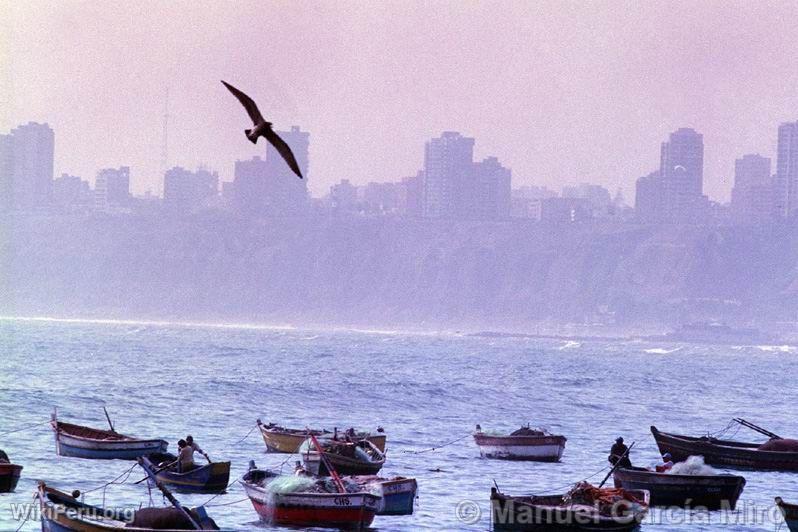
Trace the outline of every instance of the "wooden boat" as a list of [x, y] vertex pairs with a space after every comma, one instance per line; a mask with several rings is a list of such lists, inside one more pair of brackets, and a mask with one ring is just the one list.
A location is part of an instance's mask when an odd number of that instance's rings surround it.
[[240, 481], [255, 510], [264, 521], [277, 525], [297, 527], [316, 527], [358, 529], [366, 528], [371, 524], [378, 509], [380, 500], [379, 496], [363, 491], [340, 493], [334, 493], [318, 491], [279, 492], [268, 488], [269, 484], [281, 476], [266, 471], [254, 469], [249, 471]]
[[[649, 494], [644, 490], [620, 490], [614, 503], [609, 507], [599, 507], [595, 501], [584, 500], [574, 496], [573, 491], [565, 495], [509, 496], [502, 493], [496, 488], [491, 488], [491, 513], [494, 530], [533, 531], [543, 531], [547, 532], [563, 530], [572, 531], [630, 531], [635, 530], [648, 512]], [[611, 493], [607, 489], [603, 493]], [[594, 490], [598, 488], [589, 487]]]
[[162, 469], [164, 465], [175, 461], [176, 457], [169, 453], [157, 453], [137, 458], [138, 462], [148, 475], [152, 485], [157, 480], [171, 490], [184, 493], [223, 493], [229, 484], [230, 462], [217, 462], [199, 465], [195, 469], [182, 473], [178, 472], [176, 468]]
[[480, 450], [480, 455], [484, 458], [492, 458], [509, 460], [530, 461], [557, 462], [561, 459], [567, 439], [560, 435], [552, 435], [543, 431], [531, 429], [527, 425], [507, 436], [497, 436], [485, 434], [477, 424], [477, 430], [474, 434], [474, 439]]
[[344, 479], [350, 479], [362, 487], [364, 491], [376, 493], [382, 498], [376, 515], [412, 515], [414, 508], [414, 503], [417, 491], [417, 479], [403, 477], [385, 478], [374, 476], [351, 476]]
[[166, 452], [168, 444], [164, 439], [141, 439], [118, 433], [112, 430], [97, 429], [58, 421], [54, 413], [51, 422], [51, 426], [55, 434], [57, 454], [61, 456], [95, 459], [115, 459], [132, 460], [147, 454]]
[[9, 463], [0, 463], [0, 493], [4, 493], [13, 492], [15, 489], [19, 480], [23, 466]]
[[192, 510], [184, 508], [146, 508], [138, 510], [138, 504], [122, 510], [98, 507], [83, 503], [71, 495], [48, 486], [40, 482], [36, 496], [41, 513], [41, 528], [43, 532], [94, 532], [117, 531], [145, 532], [187, 530], [219, 530], [214, 521], [208, 516], [203, 506]]
[[[318, 442], [322, 447], [327, 462], [341, 475], [376, 475], [385, 463], [385, 456], [374, 444], [367, 440], [362, 440], [354, 442], [349, 442], [337, 440], [322, 440]], [[321, 458], [320, 454], [311, 443], [303, 445], [302, 456], [305, 469], [313, 475], [324, 476], [330, 475], [327, 466]]]
[[703, 456], [706, 464], [742, 469], [789, 471], [798, 471], [798, 451], [776, 451], [760, 449], [761, 444], [722, 440], [705, 436], [697, 437], [678, 435], [659, 431], [655, 426], [651, 426], [651, 432], [662, 454], [670, 453], [674, 461], [684, 461], [690, 456]]
[[741, 476], [725, 474], [711, 475], [686, 475], [654, 472], [643, 468], [632, 468], [619, 468], [614, 471], [614, 482], [616, 487], [628, 490], [648, 490], [650, 494], [650, 504], [656, 506], [688, 506], [693, 509], [703, 507], [711, 510], [728, 509], [733, 511], [747, 481]]
[[777, 506], [780, 510], [790, 532], [798, 532], [798, 505], [784, 502], [781, 497], [776, 497], [775, 500]]
[[[258, 418], [257, 423], [268, 451], [279, 453], [296, 453], [304, 441], [312, 434], [321, 439], [325, 439], [334, 437], [334, 432], [323, 429], [292, 429], [279, 426], [273, 423], [265, 424]], [[369, 439], [382, 453], [386, 449], [386, 435], [380, 427], [376, 433], [357, 431], [350, 438], [354, 440]]]

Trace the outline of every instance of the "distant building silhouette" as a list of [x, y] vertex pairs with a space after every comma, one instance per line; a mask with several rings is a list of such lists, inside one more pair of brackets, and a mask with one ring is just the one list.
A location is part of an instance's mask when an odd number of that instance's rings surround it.
[[577, 198], [555, 197], [540, 199], [540, 221], [546, 223], [553, 223], [557, 224], [581, 222], [592, 218], [592, 209], [588, 200], [584, 198]]
[[219, 178], [218, 173], [201, 168], [194, 172], [188, 170], [181, 167], [173, 167], [164, 174], [164, 207], [174, 212], [190, 213], [207, 206], [218, 196]]
[[400, 191], [400, 210], [409, 217], [414, 218], [419, 218], [423, 216], [424, 210], [424, 182], [425, 176], [423, 171], [420, 171], [414, 176], [403, 178], [401, 183], [402, 187]]
[[83, 180], [79, 177], [66, 174], [63, 174], [53, 181], [53, 204], [59, 209], [63, 211], [83, 211], [92, 209], [94, 197], [88, 181]]
[[456, 132], [449, 131], [425, 144], [425, 154], [423, 210], [424, 216], [430, 218], [487, 219], [510, 217], [511, 178], [510, 170], [501, 166], [495, 156], [474, 164], [473, 157], [474, 139], [463, 136]]
[[371, 182], [362, 188], [362, 196], [363, 210], [368, 213], [373, 214], [388, 214], [395, 213], [399, 210], [400, 204], [400, 190], [401, 186], [396, 183], [386, 182], [387, 183]]
[[247, 161], [236, 161], [235, 166], [235, 175], [233, 193], [234, 199], [233, 206], [239, 213], [250, 216], [298, 214], [308, 209], [308, 196], [307, 183], [309, 176], [309, 132], [301, 131], [298, 126], [292, 126], [290, 131], [277, 133], [288, 144], [295, 156], [304, 179], [299, 179], [290, 169], [276, 150], [269, 143], [265, 160], [257, 156]]
[[756, 225], [766, 223], [773, 220], [775, 212], [773, 180], [771, 176], [771, 160], [758, 154], [747, 154], [735, 161], [735, 177], [730, 206], [732, 217], [736, 222]]
[[704, 221], [708, 211], [708, 200], [703, 194], [703, 157], [704, 153], [703, 136], [691, 128], [681, 128], [669, 135], [669, 140], [661, 144], [660, 175], [662, 179], [665, 221], [679, 223], [692, 223]]
[[349, 180], [345, 179], [331, 187], [329, 196], [332, 209], [336, 212], [353, 212], [357, 210], [357, 204], [358, 200], [357, 187], [351, 184]]
[[48, 125], [31, 122], [13, 129], [10, 134], [11, 140], [11, 190], [12, 202], [15, 209], [24, 210], [36, 210], [46, 208], [51, 204], [52, 194], [54, 159], [54, 132]]
[[602, 217], [610, 216], [613, 205], [613, 201], [610, 192], [604, 186], [585, 183], [582, 183], [576, 186], [564, 186], [562, 192], [562, 198], [574, 198], [586, 200], [592, 211], [593, 216]]
[[635, 210], [638, 220], [650, 223], [663, 222], [665, 217], [664, 212], [664, 186], [659, 171], [654, 171], [645, 176], [641, 177], [636, 181]]
[[777, 216], [784, 218], [793, 217], [798, 211], [798, 122], [789, 122], [780, 124], [778, 129], [777, 162], [774, 196], [774, 208]]
[[0, 211], [7, 211], [11, 209], [13, 205], [13, 138], [9, 135], [0, 135]]
[[111, 168], [103, 169], [98, 172], [95, 183], [94, 198], [95, 209], [102, 212], [125, 210], [130, 208], [130, 168], [126, 166], [117, 169]]

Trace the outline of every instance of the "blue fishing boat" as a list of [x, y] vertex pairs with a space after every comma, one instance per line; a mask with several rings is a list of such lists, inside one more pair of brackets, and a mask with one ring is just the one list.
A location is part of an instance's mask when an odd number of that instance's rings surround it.
[[156, 453], [138, 458], [138, 462], [148, 475], [150, 483], [154, 485], [156, 481], [174, 491], [185, 493], [223, 493], [228, 487], [231, 462], [215, 462], [198, 466], [189, 471], [181, 473], [174, 468], [164, 468], [168, 465], [176, 461], [176, 457], [169, 453]]
[[409, 515], [413, 513], [417, 490], [417, 479], [402, 477], [386, 478], [370, 475], [368, 476], [354, 476], [350, 479], [361, 486], [365, 491], [372, 492], [382, 497], [378, 508], [377, 515]]
[[61, 456], [94, 459], [113, 459], [134, 460], [139, 457], [149, 454], [166, 452], [168, 442], [161, 439], [141, 439], [118, 433], [113, 430], [105, 430], [87, 427], [58, 421], [54, 413], [51, 423], [55, 436], [57, 454]]

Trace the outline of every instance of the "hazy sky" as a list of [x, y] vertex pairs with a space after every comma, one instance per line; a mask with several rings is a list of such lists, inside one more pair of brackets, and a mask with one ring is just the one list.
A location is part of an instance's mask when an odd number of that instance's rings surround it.
[[688, 125], [705, 134], [705, 191], [719, 200], [728, 196], [735, 157], [751, 151], [774, 157], [777, 123], [798, 118], [798, 3], [732, 2], [337, 2], [51, 2], [0, 0], [0, 132], [30, 120], [49, 122], [56, 131], [56, 170], [93, 179], [98, 167], [131, 165], [135, 190], [159, 189], [165, 88], [170, 88], [169, 163], [193, 167], [203, 162], [231, 181], [234, 160], [264, 153], [264, 145], [252, 146], [242, 135], [249, 122], [243, 110], [218, 81], [223, 78], [251, 94], [278, 129], [297, 124], [311, 132], [310, 188], [318, 196], [343, 177], [358, 182], [394, 180], [414, 173], [422, 165], [424, 141], [444, 130], [457, 130], [476, 138], [476, 156], [495, 155], [513, 170], [514, 184], [543, 184], [554, 188], [586, 180], [624, 189], [631, 201], [634, 179], [658, 167], [660, 142], [674, 129]]

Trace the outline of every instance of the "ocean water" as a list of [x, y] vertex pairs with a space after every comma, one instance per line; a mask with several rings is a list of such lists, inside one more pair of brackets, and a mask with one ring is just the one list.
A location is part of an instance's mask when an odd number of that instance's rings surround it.
[[[84, 460], [57, 456], [47, 420], [56, 405], [61, 419], [102, 427], [106, 424], [102, 408], [106, 406], [119, 432], [167, 439], [174, 450], [177, 440], [190, 432], [213, 459], [233, 461], [232, 478], [240, 478], [251, 458], [261, 467], [284, 467], [288, 473], [295, 457], [267, 453], [254, 424], [257, 417], [289, 426], [385, 428], [388, 435], [388, 461], [381, 474], [413, 476], [419, 481], [419, 495], [414, 516], [375, 518], [376, 530], [489, 530], [488, 498], [494, 480], [508, 494], [558, 493], [587, 476], [596, 484], [603, 476], [609, 447], [618, 435], [636, 443], [632, 461], [644, 465], [655, 463], [658, 454], [648, 426], [692, 435], [721, 430], [733, 416], [742, 416], [784, 436], [798, 437], [795, 376], [798, 372], [798, 352], [783, 346], [728, 347], [644, 342], [567, 342], [558, 340], [409, 334], [388, 332], [320, 331], [133, 323], [100, 323], [0, 320], [0, 447], [26, 469], [15, 493], [0, 495], [0, 531], [37, 530], [39, 522], [19, 519], [20, 506], [31, 502], [38, 479], [61, 489], [87, 491], [86, 502], [116, 506], [150, 504], [147, 483], [133, 484], [145, 475], [129, 462]], [[748, 481], [736, 512], [704, 514], [653, 510], [643, 530], [786, 530], [773, 507], [774, 495], [798, 502], [798, 473], [742, 472]], [[511, 431], [527, 421], [569, 438], [561, 464], [520, 463], [481, 459], [470, 434], [478, 422], [487, 430]], [[233, 482], [228, 492], [208, 502], [209, 513], [225, 529], [256, 530], [263, 527], [239, 485]], [[458, 518], [457, 508], [473, 504], [482, 513], [473, 525]], [[183, 504], [196, 505], [211, 499], [211, 495], [177, 495]], [[762, 436], [741, 427], [736, 437], [761, 442]], [[163, 504], [160, 494], [152, 494], [154, 504]], [[100, 487], [118, 476], [121, 483]]]

